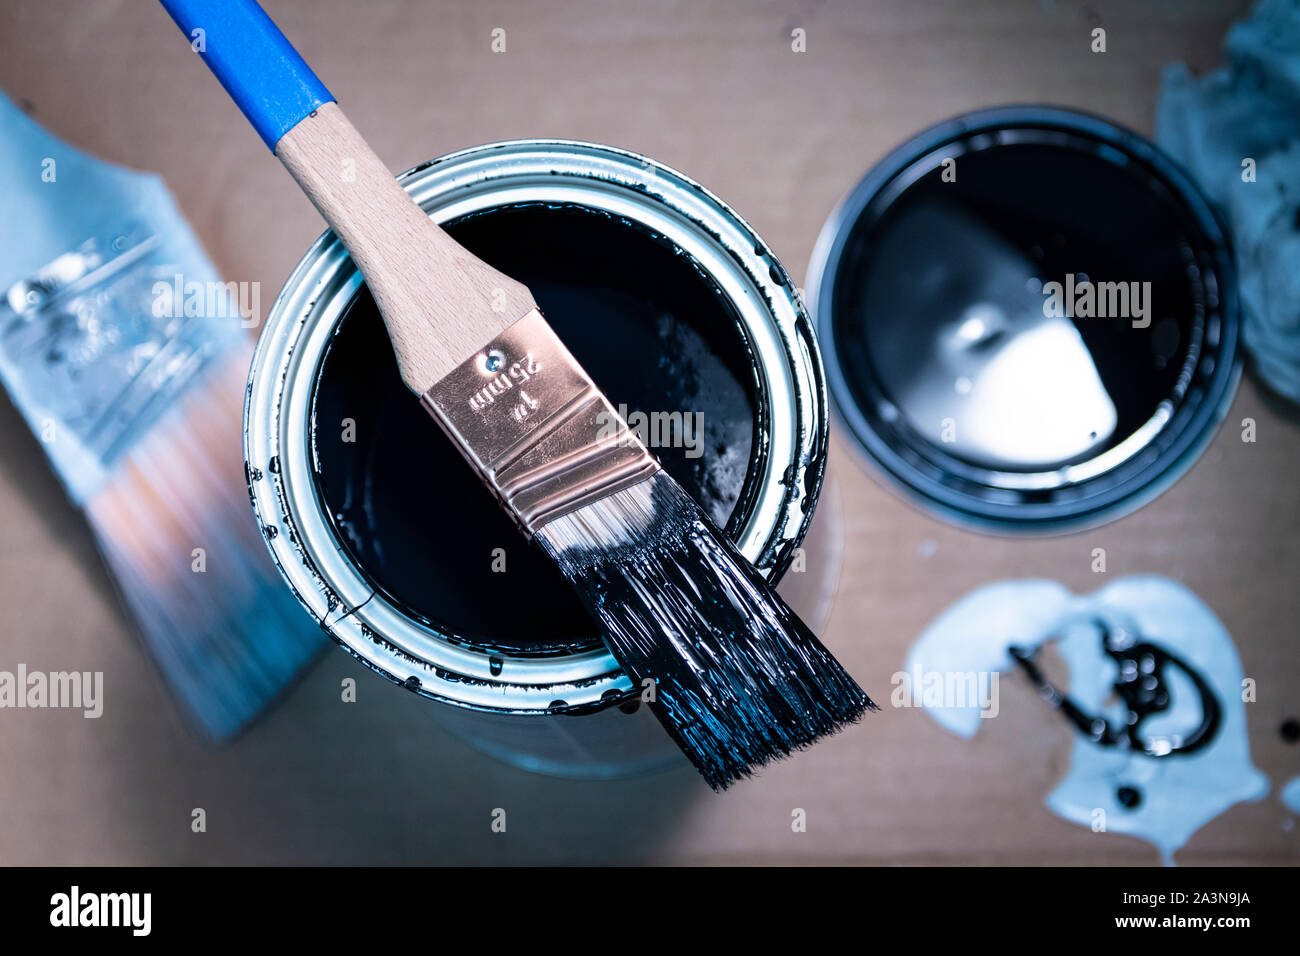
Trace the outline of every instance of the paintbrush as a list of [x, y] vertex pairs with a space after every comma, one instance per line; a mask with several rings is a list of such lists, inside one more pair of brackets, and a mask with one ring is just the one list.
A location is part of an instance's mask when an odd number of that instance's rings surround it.
[[645, 449], [547, 324], [527, 288], [473, 256], [427, 217], [360, 136], [313, 73], [255, 1], [161, 0], [188, 37], [203, 39], [205, 61], [348, 249], [376, 299], [394, 348], [403, 379], [518, 524], [554, 561], [603, 628], [603, 639], [673, 738], [715, 790], [857, 718], [873, 704], [832, 656]]
[[[32, 128], [26, 136], [41, 148], [34, 155], [58, 155], [62, 169], [82, 187], [98, 180], [100, 201], [111, 207], [115, 185], [130, 184], [117, 199], [131, 198], [143, 220], [90, 239], [8, 287], [0, 305], [0, 379], [36, 435], [74, 503], [84, 510], [112, 579], [149, 652], [193, 727], [219, 741], [246, 727], [327, 644], [278, 581], [242, 495], [242, 396], [252, 344], [235, 310], [217, 276], [156, 178], [113, 168], [68, 153]], [[196, 287], [213, 289], [224, 315], [184, 316], [158, 297], [179, 274]], [[45, 193], [40, 199], [55, 203], [27, 220], [39, 236], [81, 227], [68, 221], [57, 201]]]

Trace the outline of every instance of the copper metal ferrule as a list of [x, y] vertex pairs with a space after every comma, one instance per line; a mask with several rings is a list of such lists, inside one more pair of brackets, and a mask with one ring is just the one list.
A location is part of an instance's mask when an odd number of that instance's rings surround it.
[[420, 396], [422, 402], [529, 538], [548, 522], [627, 487], [655, 473], [660, 466], [557, 337], [538, 310], [533, 309]]

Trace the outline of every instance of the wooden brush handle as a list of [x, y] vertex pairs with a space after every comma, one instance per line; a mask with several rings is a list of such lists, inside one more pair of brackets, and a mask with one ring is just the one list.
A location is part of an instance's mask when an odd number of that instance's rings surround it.
[[421, 394], [506, 328], [536, 307], [527, 288], [473, 256], [430, 220], [410, 198], [333, 101], [332, 96], [255, 0], [160, 0], [269, 147], [274, 151], [352, 254], [383, 314], [408, 387]]
[[328, 102], [288, 131], [274, 148], [277, 156], [345, 244], [362, 273], [385, 319], [403, 374], [420, 379], [406, 384], [421, 394], [495, 336], [536, 307], [528, 289], [471, 254], [431, 220], [409, 196], [335, 104]]

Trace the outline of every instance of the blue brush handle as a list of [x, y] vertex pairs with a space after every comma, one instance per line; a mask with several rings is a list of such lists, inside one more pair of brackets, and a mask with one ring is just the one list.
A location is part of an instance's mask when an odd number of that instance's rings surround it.
[[335, 99], [255, 0], [161, 0], [162, 5], [193, 44], [196, 30], [202, 30], [205, 48], [200, 55], [272, 151], [286, 132], [319, 107]]

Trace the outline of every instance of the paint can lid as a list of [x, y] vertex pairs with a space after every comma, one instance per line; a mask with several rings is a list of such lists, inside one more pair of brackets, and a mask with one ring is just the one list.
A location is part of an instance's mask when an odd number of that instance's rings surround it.
[[1204, 449], [1232, 399], [1239, 376], [1237, 295], [1228, 242], [1206, 201], [1186, 175], [1148, 140], [1097, 117], [1057, 108], [1018, 106], [977, 111], [934, 126], [892, 152], [870, 171], [830, 217], [818, 242], [806, 285], [838, 417], [885, 480], [945, 520], [997, 532], [1060, 531], [1109, 521], [1140, 506], [1170, 485]]

